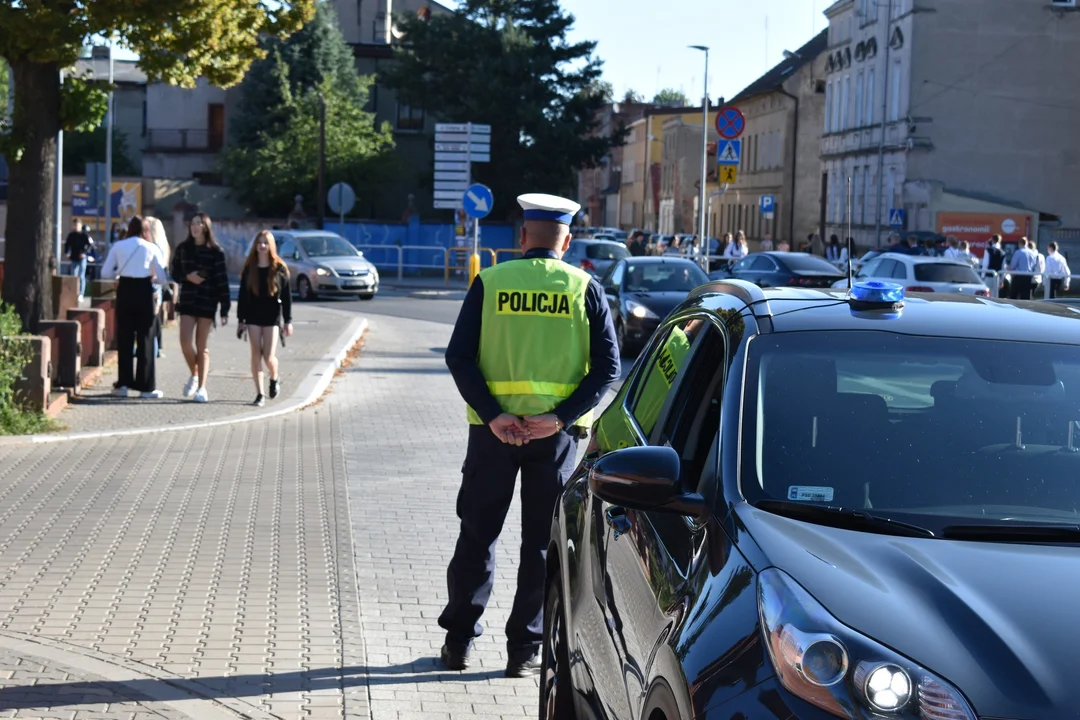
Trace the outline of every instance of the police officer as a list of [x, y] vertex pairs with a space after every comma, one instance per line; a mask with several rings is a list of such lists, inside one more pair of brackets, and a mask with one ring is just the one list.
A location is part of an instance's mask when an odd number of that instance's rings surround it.
[[461, 531], [447, 572], [449, 600], [438, 621], [447, 634], [440, 658], [450, 670], [466, 669], [474, 640], [482, 634], [481, 618], [493, 588], [495, 546], [514, 493], [517, 474], [521, 473], [522, 538], [517, 590], [506, 629], [508, 659], [506, 677], [524, 677], [539, 673], [547, 551], [553, 512], [559, 496], [576, 463], [577, 445], [591, 423], [591, 412], [621, 373], [615, 330], [603, 289], [588, 273], [560, 260], [570, 244], [569, 226], [580, 205], [545, 193], [519, 196], [525, 222], [519, 237], [524, 256], [482, 270], [468, 291], [446, 353], [446, 363], [467, 406], [469, 437], [457, 507]]

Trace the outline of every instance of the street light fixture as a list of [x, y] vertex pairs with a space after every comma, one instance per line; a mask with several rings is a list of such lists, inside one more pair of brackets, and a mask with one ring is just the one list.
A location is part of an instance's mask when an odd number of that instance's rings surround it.
[[705, 55], [705, 62], [703, 106], [701, 174], [699, 196], [699, 211], [698, 215], [699, 225], [699, 262], [704, 263], [704, 259], [707, 255], [707, 240], [706, 236], [705, 215], [707, 168], [707, 147], [709, 102], [708, 81], [708, 59], [709, 47], [701, 45], [692, 45], [688, 48], [703, 51]]

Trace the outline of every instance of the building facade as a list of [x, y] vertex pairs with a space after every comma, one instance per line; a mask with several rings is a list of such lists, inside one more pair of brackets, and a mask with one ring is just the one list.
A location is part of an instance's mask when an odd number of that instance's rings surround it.
[[1026, 223], [1026, 234], [1047, 239], [1080, 227], [1080, 207], [1071, 188], [1080, 176], [1080, 136], [1076, 132], [1075, 85], [1080, 76], [1080, 11], [1068, 0], [841, 0], [828, 7], [829, 31], [821, 184], [826, 190], [820, 210], [826, 233], [845, 237], [849, 223], [859, 246], [878, 247], [891, 230], [940, 233], [945, 225], [964, 226], [963, 213], [1001, 216], [1001, 227], [1015, 231]]
[[[134, 60], [113, 60], [114, 99], [114, 130], [122, 134], [126, 145], [127, 156], [137, 170], [141, 171], [143, 158], [149, 140], [147, 122], [148, 107], [147, 98], [147, 77]], [[80, 58], [76, 63], [75, 71], [81, 75], [107, 80], [109, 72], [108, 48], [104, 47], [93, 47], [89, 58]]]
[[[699, 227], [699, 218], [702, 154], [702, 131], [703, 111], [666, 116], [662, 124], [662, 152], [657, 230], [661, 234], [689, 233], [697, 234]], [[709, 110], [706, 143], [706, 193], [707, 199], [717, 189], [716, 141], [718, 136], [715, 127], [716, 110]]]
[[[820, 148], [825, 101], [824, 71], [827, 55], [827, 32], [823, 31], [733, 98], [726, 104], [738, 108], [746, 119], [746, 128], [741, 138], [741, 154], [735, 182], [727, 185], [721, 194], [710, 199], [710, 233], [716, 236], [743, 230], [752, 242], [768, 236], [775, 240], [788, 240], [795, 249], [811, 234], [819, 232], [820, 182], [821, 171]], [[764, 195], [774, 197], [772, 218], [767, 217], [761, 210], [761, 199]]]
[[578, 200], [591, 226], [614, 227], [625, 229], [636, 227], [634, 217], [635, 210], [632, 201], [627, 201], [622, 192], [627, 174], [635, 173], [634, 152], [629, 143], [635, 125], [652, 106], [639, 103], [609, 103], [599, 111], [593, 135], [600, 137], [612, 137], [624, 126], [631, 131], [624, 145], [614, 146], [595, 167], [582, 169], [578, 173]]

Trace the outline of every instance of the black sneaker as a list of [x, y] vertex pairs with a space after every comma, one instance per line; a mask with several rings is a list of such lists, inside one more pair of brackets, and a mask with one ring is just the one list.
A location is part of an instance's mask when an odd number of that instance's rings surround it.
[[258, 394], [252, 405], [259, 407], [263, 407], [265, 404], [264, 396], [262, 394]]
[[269, 398], [274, 399], [279, 395], [280, 385], [279, 380], [275, 379], [271, 379], [269, 383]]
[[532, 677], [540, 674], [541, 668], [541, 659], [538, 652], [524, 658], [511, 658], [505, 670], [505, 677], [510, 678], [521, 678]]
[[449, 670], [459, 671], [469, 668], [469, 647], [452, 646], [448, 643], [442, 646], [440, 659]]

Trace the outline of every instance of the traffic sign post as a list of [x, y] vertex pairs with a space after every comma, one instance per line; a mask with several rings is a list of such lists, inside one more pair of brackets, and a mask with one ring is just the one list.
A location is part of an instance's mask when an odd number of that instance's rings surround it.
[[742, 112], [737, 108], [729, 106], [718, 112], [716, 116], [716, 129], [721, 139], [728, 140], [736, 140], [741, 136], [745, 129], [746, 122]]
[[462, 209], [462, 196], [472, 184], [471, 168], [473, 163], [490, 162], [491, 126], [471, 123], [438, 123], [435, 128], [434, 207], [438, 209]]
[[721, 165], [719, 168], [719, 172], [720, 182], [726, 184], [732, 184], [736, 182], [737, 176], [737, 166], [731, 165]]
[[905, 223], [905, 209], [894, 208], [889, 210], [889, 225], [893, 228], [903, 228]]
[[719, 143], [717, 159], [718, 165], [732, 165], [737, 166], [741, 164], [741, 140], [727, 140]]
[[355, 204], [356, 196], [354, 191], [349, 184], [340, 182], [331, 187], [328, 196], [328, 203], [331, 210], [339, 215], [339, 231], [344, 232], [344, 215], [352, 210]]
[[765, 195], [760, 197], [760, 209], [764, 219], [767, 220], [773, 220], [775, 213], [775, 196], [771, 195]]
[[492, 191], [485, 185], [477, 183], [468, 187], [461, 200], [465, 213], [474, 220], [473, 225], [473, 248], [469, 263], [469, 286], [480, 272], [480, 263], [478, 251], [479, 247], [479, 221], [490, 213], [494, 202]]

